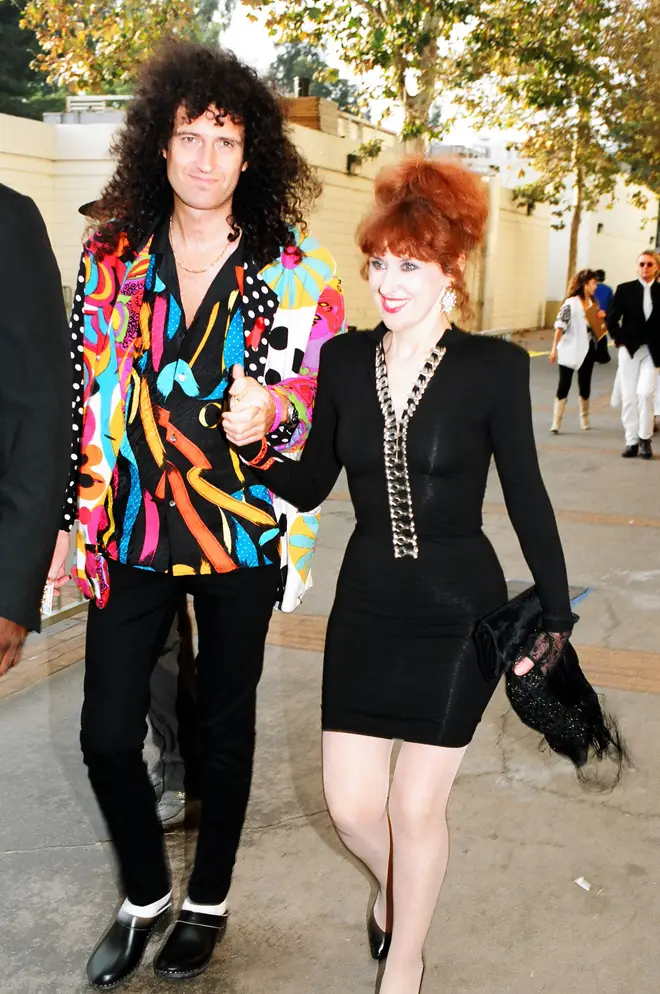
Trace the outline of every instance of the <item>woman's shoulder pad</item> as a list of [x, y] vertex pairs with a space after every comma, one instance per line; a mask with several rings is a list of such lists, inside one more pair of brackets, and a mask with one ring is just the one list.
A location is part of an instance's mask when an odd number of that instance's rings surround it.
[[322, 345], [321, 351], [322, 355], [326, 358], [338, 359], [340, 362], [342, 357], [352, 355], [357, 355], [363, 350], [368, 343], [367, 336], [362, 332], [355, 332], [351, 331], [335, 335]]
[[468, 334], [468, 339], [473, 349], [491, 361], [510, 364], [518, 364], [524, 362], [529, 362], [529, 354], [524, 348], [517, 344], [497, 336], [484, 334]]

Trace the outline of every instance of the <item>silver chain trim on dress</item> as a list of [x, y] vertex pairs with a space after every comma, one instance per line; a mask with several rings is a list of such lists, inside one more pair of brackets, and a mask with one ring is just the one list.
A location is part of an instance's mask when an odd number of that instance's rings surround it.
[[385, 354], [381, 341], [376, 349], [376, 382], [378, 398], [384, 419], [384, 446], [386, 477], [393, 535], [394, 557], [399, 558], [409, 556], [416, 559], [418, 555], [417, 538], [413, 514], [407, 458], [407, 433], [409, 423], [429, 383], [445, 354], [446, 349], [434, 346], [424, 364], [410, 393], [400, 420], [396, 416], [390, 393]]

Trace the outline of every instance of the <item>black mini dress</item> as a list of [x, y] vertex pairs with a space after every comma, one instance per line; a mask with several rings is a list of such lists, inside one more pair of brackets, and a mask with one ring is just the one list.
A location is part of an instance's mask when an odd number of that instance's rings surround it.
[[[272, 461], [268, 469], [251, 468], [257, 478], [277, 494], [302, 509], [314, 508], [327, 497], [344, 466], [357, 521], [346, 551], [329, 620], [324, 660], [322, 717], [324, 729], [452, 747], [469, 743], [496, 686], [480, 673], [471, 633], [474, 623], [508, 600], [502, 568], [482, 528], [482, 509], [491, 456], [495, 458], [509, 514], [540, 595], [547, 630], [570, 631], [572, 623], [565, 564], [554, 515], [539, 469], [532, 427], [528, 354], [517, 346], [490, 337], [469, 335], [452, 326], [444, 333], [418, 376], [401, 419], [397, 419], [390, 400], [382, 339], [387, 329], [382, 325], [372, 332], [343, 335], [323, 345], [312, 428], [299, 463], [271, 449], [261, 455], [259, 465]], [[245, 459], [255, 458], [258, 444], [240, 450]]]

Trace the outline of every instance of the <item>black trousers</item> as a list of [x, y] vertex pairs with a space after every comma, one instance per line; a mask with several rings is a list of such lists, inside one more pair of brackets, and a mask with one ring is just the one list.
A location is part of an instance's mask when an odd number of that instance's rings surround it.
[[[590, 398], [592, 377], [596, 354], [596, 346], [591, 342], [589, 348], [589, 350], [582, 364], [577, 371], [579, 392], [580, 397], [586, 400]], [[574, 370], [568, 367], [559, 365], [559, 381], [556, 396], [558, 400], [562, 400], [568, 397], [573, 377]]]
[[155, 799], [142, 754], [147, 730], [146, 719], [150, 704], [150, 676], [171, 627], [182, 592], [193, 594], [199, 641], [197, 664], [199, 732], [202, 756], [200, 824], [196, 856], [188, 890], [190, 899], [201, 904], [218, 904], [227, 896], [248, 800], [252, 773], [255, 733], [256, 690], [262, 670], [265, 641], [279, 582], [279, 567], [246, 568], [219, 575], [175, 577], [110, 562], [111, 593], [105, 610], [91, 604], [88, 617], [81, 744], [90, 779], [116, 849], [126, 895], [136, 905], [150, 904], [163, 896], [171, 887], [162, 828], [156, 814]]
[[189, 796], [200, 797], [200, 752], [197, 723], [196, 684], [196, 667], [191, 627], [185, 595], [178, 604], [177, 615], [168, 635], [163, 649], [153, 670], [150, 683], [151, 701], [149, 716], [153, 742], [159, 752], [154, 771], [161, 777], [164, 791], [186, 791]]

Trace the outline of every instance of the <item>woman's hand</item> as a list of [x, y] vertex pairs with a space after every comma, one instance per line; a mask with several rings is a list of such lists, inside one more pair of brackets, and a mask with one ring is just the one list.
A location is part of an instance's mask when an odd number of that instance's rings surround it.
[[516, 676], [524, 676], [532, 670], [535, 665], [539, 665], [544, 673], [558, 662], [563, 652], [564, 646], [569, 636], [569, 632], [548, 632], [543, 630], [530, 637], [525, 647], [526, 653], [513, 665], [513, 671]]
[[534, 665], [533, 661], [527, 656], [519, 660], [514, 666], [514, 672], [516, 676], [521, 676], [525, 675], [531, 671]]
[[70, 579], [70, 574], [65, 572], [65, 565], [69, 553], [70, 543], [70, 533], [61, 529], [58, 533], [54, 551], [50, 567], [48, 573], [48, 582], [53, 584], [57, 590]]
[[555, 348], [553, 348], [549, 356], [549, 360], [551, 364], [555, 364], [557, 360], [557, 352]]
[[606, 312], [602, 309], [598, 311], [598, 317], [601, 319], [605, 319], [606, 317]]

